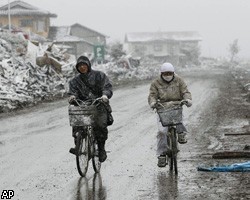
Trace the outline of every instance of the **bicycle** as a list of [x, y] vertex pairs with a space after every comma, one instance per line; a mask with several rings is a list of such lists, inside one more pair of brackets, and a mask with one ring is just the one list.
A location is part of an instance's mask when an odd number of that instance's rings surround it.
[[161, 122], [163, 127], [168, 127], [167, 140], [167, 147], [168, 151], [167, 154], [167, 158], [169, 162], [169, 167], [170, 171], [172, 171], [174, 167], [175, 174], [178, 174], [177, 153], [178, 155], [179, 150], [178, 145], [178, 140], [177, 136], [176, 127], [177, 125], [182, 123], [182, 107], [185, 103], [185, 101], [182, 101], [182, 102], [175, 106], [167, 109], [160, 103], [158, 101], [157, 105], [159, 105], [156, 110], [159, 116]]
[[76, 161], [77, 169], [81, 177], [85, 177], [87, 172], [90, 159], [92, 159], [92, 165], [95, 173], [99, 173], [101, 166], [101, 162], [99, 161], [98, 150], [97, 140], [96, 140], [93, 132], [93, 128], [96, 112], [96, 106], [102, 101], [100, 97], [96, 99], [91, 101], [82, 101], [78, 99], [75, 99], [74, 102], [75, 105], [70, 104], [68, 108], [69, 116], [70, 126], [77, 127], [76, 136]]

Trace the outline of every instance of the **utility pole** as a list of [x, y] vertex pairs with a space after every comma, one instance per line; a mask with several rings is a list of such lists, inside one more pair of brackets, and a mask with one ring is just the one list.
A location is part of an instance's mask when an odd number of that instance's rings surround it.
[[10, 11], [10, 0], [8, 0], [8, 16], [9, 28], [9, 32], [11, 32], [11, 24]]

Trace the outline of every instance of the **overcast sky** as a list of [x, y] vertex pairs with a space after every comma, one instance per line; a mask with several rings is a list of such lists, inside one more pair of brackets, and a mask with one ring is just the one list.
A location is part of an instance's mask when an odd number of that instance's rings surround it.
[[[26, 2], [39, 8], [47, 10], [58, 15], [58, 18], [52, 20], [52, 25], [58, 26], [63, 25], [71, 25], [75, 23], [79, 23], [106, 35], [110, 36], [110, 39], [123, 41], [126, 32], [143, 32], [166, 31], [198, 31], [204, 40], [201, 42], [202, 54], [206, 56], [228, 56], [228, 48], [235, 38], [239, 40], [240, 51], [239, 56], [250, 58], [250, 0], [23, 0]], [[0, 0], [1, 5], [8, 3], [8, 0]]]

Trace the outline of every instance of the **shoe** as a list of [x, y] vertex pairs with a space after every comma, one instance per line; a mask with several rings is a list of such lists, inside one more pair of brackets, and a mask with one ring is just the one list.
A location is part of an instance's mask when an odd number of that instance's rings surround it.
[[69, 152], [72, 154], [76, 155], [77, 153], [77, 152], [76, 148], [70, 148]]
[[98, 152], [99, 160], [100, 162], [104, 162], [106, 160], [107, 156], [105, 149], [105, 141], [102, 141], [98, 142], [98, 150], [99, 154]]
[[161, 156], [169, 156], [169, 158], [172, 154], [171, 150], [168, 148], [167, 147], [167, 151], [164, 151], [162, 155], [161, 153]]
[[178, 136], [178, 141], [180, 144], [184, 144], [187, 143], [186, 133], [182, 132], [184, 133], [179, 133]]
[[107, 158], [107, 155], [105, 150], [99, 150], [99, 160], [100, 162], [104, 162]]
[[158, 167], [164, 167], [168, 164], [167, 161], [166, 156], [162, 155], [161, 154], [158, 158], [158, 165], [157, 163]]

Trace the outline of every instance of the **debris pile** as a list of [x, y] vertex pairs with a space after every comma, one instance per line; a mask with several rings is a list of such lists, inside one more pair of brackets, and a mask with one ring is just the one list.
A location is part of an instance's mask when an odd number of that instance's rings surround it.
[[247, 100], [245, 101], [250, 102], [250, 71], [249, 66], [250, 64], [246, 63], [248, 64], [242, 65], [244, 64], [236, 66], [232, 69], [232, 73], [231, 71], [233, 77], [236, 82], [236, 84], [239, 84], [243, 90], [243, 94], [241, 95]]
[[[40, 66], [36, 64], [36, 60], [39, 55], [39, 48], [34, 45], [30, 44], [30, 42], [17, 35], [10, 35], [2, 32], [0, 35], [0, 112], [7, 112], [18, 108], [36, 104], [38, 102], [44, 100], [48, 100], [63, 96], [66, 90], [67, 80], [73, 75], [72, 64], [66, 61], [59, 61], [53, 57], [53, 52], [49, 57], [47, 54], [49, 52], [43, 51], [47, 56], [46, 58], [51, 62]], [[33, 48], [30, 52], [29, 46], [33, 46]], [[57, 69], [60, 63], [60, 70]], [[34, 47], [38, 50], [34, 52]], [[55, 68], [54, 63], [57, 64]], [[52, 63], [51, 60], [55, 61]]]
[[149, 60], [144, 60], [137, 66], [132, 65], [126, 66], [128, 65], [120, 65], [119, 62], [111, 62], [101, 65], [94, 65], [93, 68], [94, 69], [102, 71], [107, 74], [113, 83], [114, 84], [122, 83], [127, 81], [132, 82], [130, 81], [143, 80], [148, 80], [159, 75], [159, 69], [160, 63], [155, 62], [155, 63]]
[[[4, 32], [0, 32], [0, 112], [6, 112], [20, 108], [34, 105], [41, 101], [48, 100], [52, 100], [63, 97], [66, 93], [68, 85], [68, 80], [72, 78], [77, 73], [74, 66], [76, 59], [74, 55], [69, 54], [63, 49], [53, 43], [43, 43], [43, 44], [25, 39], [22, 34], [13, 34]], [[144, 59], [142, 60], [129, 57], [125, 57], [117, 61], [111, 61], [104, 64], [93, 63], [93, 69], [100, 70], [107, 74], [110, 79], [113, 83], [113, 85], [122, 84], [133, 81], [151, 79], [159, 74], [159, 68], [160, 64], [151, 59]]]

